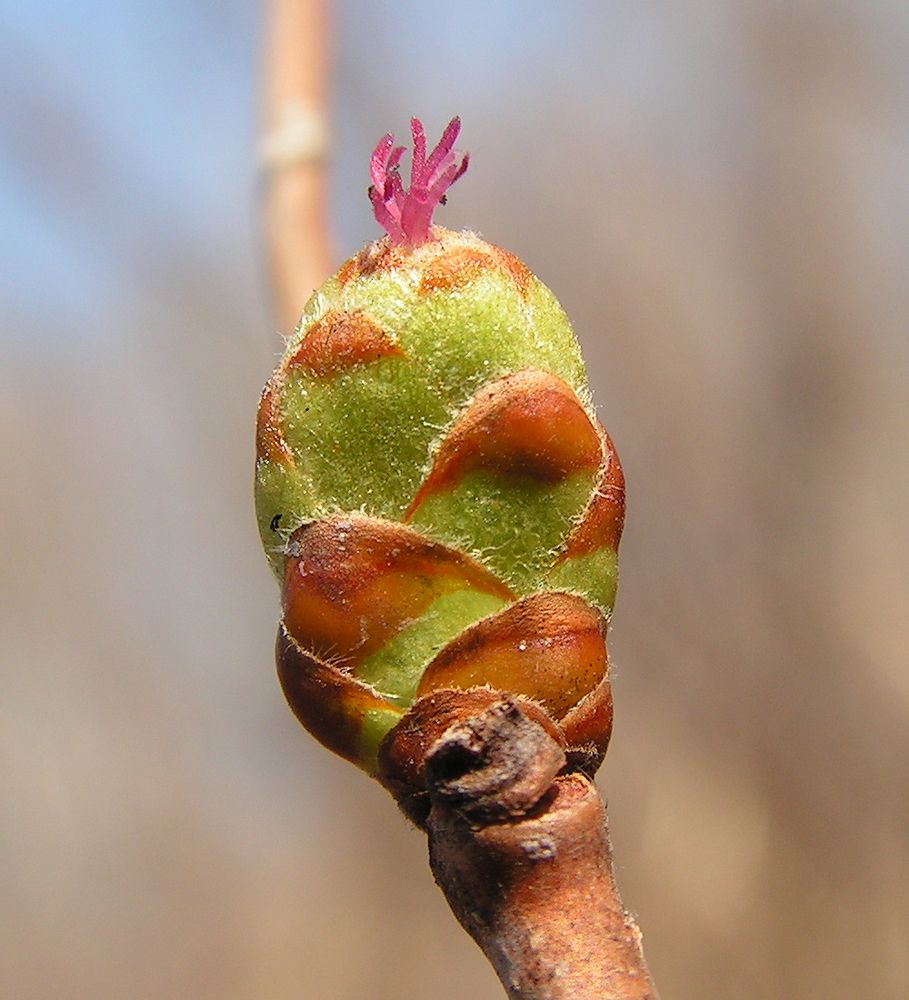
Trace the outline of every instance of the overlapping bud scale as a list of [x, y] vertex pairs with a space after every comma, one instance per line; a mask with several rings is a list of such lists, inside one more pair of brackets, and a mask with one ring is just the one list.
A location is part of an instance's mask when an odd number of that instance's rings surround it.
[[401, 742], [421, 715], [445, 720], [456, 691], [480, 702], [503, 692], [520, 697], [558, 736], [576, 763], [594, 769], [605, 751], [612, 719], [605, 632], [615, 598], [617, 555], [624, 510], [624, 481], [612, 442], [592, 415], [583, 364], [567, 318], [548, 289], [519, 260], [473, 235], [434, 228], [428, 241], [413, 247], [382, 239], [351, 259], [313, 296], [260, 403], [257, 439], [257, 511], [263, 542], [283, 585], [284, 615], [278, 638], [279, 675], [292, 709], [322, 743], [379, 776], [405, 800], [419, 785], [417, 758]]

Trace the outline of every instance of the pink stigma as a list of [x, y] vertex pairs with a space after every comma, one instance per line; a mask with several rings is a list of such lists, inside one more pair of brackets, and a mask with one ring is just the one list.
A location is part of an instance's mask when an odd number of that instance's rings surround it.
[[376, 220], [384, 228], [392, 242], [399, 245], [416, 246], [428, 241], [435, 207], [444, 202], [446, 190], [466, 172], [470, 157], [465, 153], [459, 164], [453, 147], [461, 128], [460, 118], [456, 116], [446, 127], [438, 144], [427, 157], [425, 132], [422, 122], [416, 118], [411, 119], [413, 150], [409, 191], [404, 189], [399, 172], [399, 164], [404, 150], [404, 146], [394, 147], [394, 136], [388, 134], [379, 140], [370, 160], [371, 185], [368, 192]]

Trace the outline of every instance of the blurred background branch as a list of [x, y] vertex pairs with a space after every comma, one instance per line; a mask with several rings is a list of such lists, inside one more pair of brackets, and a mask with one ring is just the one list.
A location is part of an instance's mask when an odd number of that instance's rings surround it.
[[290, 333], [312, 291], [328, 277], [332, 269], [327, 217], [327, 159], [329, 151], [329, 130], [327, 90], [329, 51], [328, 36], [329, 0], [268, 0], [264, 76], [264, 133], [261, 151], [264, 179], [264, 207], [265, 243], [274, 298], [281, 331]]

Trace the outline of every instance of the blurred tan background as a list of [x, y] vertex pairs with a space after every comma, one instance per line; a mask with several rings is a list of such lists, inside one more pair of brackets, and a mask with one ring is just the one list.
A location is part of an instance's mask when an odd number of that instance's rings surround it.
[[[438, 4], [336, 2], [333, 25], [331, 214], [337, 262], [377, 234], [365, 195], [368, 154], [379, 135], [421, 114], [433, 135], [457, 112], [474, 162], [439, 221], [473, 228], [519, 254], [559, 295], [585, 347], [601, 416], [617, 443], [629, 478], [629, 512], [614, 633], [617, 727], [600, 783], [607, 796], [623, 894], [643, 926], [649, 962], [665, 1000], [869, 1000], [909, 996], [909, 270], [909, 8], [903, 2], [514, 2]], [[281, 344], [266, 298], [257, 211], [256, 128], [260, 19], [254, 4], [4, 3], [0, 4], [0, 294], [3, 304], [0, 374], [2, 670], [0, 688], [0, 995], [11, 1000], [198, 998], [225, 1000], [494, 1000], [500, 989], [484, 958], [453, 921], [426, 868], [424, 844], [380, 789], [314, 744], [285, 710], [271, 663], [278, 594], [259, 549], [251, 506], [254, 406]]]

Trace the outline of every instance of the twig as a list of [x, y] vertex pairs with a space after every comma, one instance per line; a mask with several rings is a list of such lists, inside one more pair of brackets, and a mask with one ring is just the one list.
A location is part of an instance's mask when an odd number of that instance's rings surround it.
[[327, 220], [327, 185], [325, 164], [328, 146], [326, 106], [328, 63], [327, 26], [328, 0], [272, 0], [268, 5], [264, 72], [262, 165], [264, 170], [264, 225], [270, 277], [281, 330], [288, 332], [296, 325], [305, 302], [330, 273], [331, 259]]
[[655, 1000], [657, 995], [644, 962], [639, 928], [623, 908], [615, 882], [604, 808], [595, 786], [582, 774], [555, 775], [566, 759], [550, 735], [521, 711], [514, 701], [506, 700], [449, 729], [426, 756], [425, 775], [432, 806], [427, 822], [432, 870], [455, 915], [487, 955], [510, 997], [526, 1000]]

